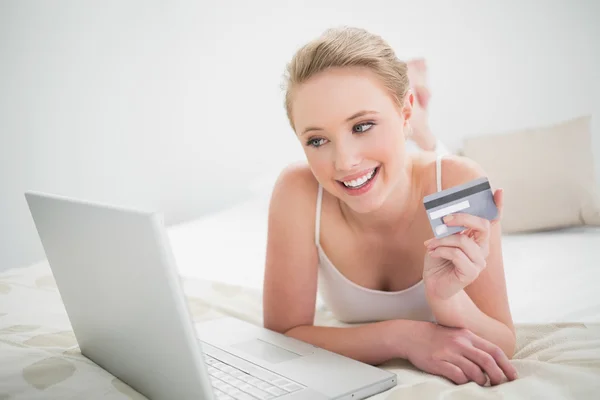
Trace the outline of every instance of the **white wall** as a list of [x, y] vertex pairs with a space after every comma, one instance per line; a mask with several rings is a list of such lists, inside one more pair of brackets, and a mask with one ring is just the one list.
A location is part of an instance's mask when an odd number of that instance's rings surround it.
[[[402, 57], [424, 56], [428, 59], [433, 96], [431, 114], [433, 129], [454, 150], [465, 136], [557, 121], [590, 112], [600, 117], [600, 50], [599, 3], [594, 1], [370, 1], [180, 1], [64, 1], [0, 0], [0, 269], [24, 265], [44, 257], [22, 193], [31, 189], [164, 210], [169, 224], [193, 218], [245, 198], [249, 181], [303, 155], [288, 126], [282, 106], [281, 78], [285, 65], [297, 47], [329, 27], [343, 24], [361, 26], [383, 35]], [[598, 171], [600, 177], [600, 136], [594, 135]]]

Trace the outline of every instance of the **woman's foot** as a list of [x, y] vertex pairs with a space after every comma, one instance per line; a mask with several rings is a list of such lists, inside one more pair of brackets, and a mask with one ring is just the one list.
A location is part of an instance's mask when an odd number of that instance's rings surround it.
[[428, 112], [427, 108], [431, 97], [431, 93], [427, 85], [427, 71], [426, 64], [424, 59], [416, 59], [407, 62], [408, 71], [408, 75], [411, 87], [415, 96], [412, 115], [410, 119], [410, 123], [412, 128], [412, 134], [411, 139], [424, 150], [433, 150], [437, 141], [430, 129], [428, 122]]

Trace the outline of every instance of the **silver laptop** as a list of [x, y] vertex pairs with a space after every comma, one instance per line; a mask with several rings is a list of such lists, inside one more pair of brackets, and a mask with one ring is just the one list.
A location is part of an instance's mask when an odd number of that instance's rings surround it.
[[180, 280], [160, 213], [138, 211], [35, 192], [26, 192], [25, 196], [82, 354], [150, 399], [204, 400], [239, 399], [243, 400], [294, 399], [361, 399], [384, 391], [396, 385], [396, 375], [295, 339], [234, 318], [222, 318], [194, 325], [187, 306]]

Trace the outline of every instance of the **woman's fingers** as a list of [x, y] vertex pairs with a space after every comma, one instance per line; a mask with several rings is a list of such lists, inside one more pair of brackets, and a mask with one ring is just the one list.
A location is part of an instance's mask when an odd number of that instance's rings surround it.
[[441, 361], [438, 367], [439, 371], [438, 374], [443, 376], [449, 379], [455, 383], [459, 385], [465, 384], [469, 382], [469, 380], [465, 374], [462, 369], [450, 362], [446, 361]]
[[471, 381], [475, 382], [481, 386], [484, 386], [487, 382], [487, 378], [482, 369], [477, 363], [457, 353], [454, 358], [450, 361], [455, 365], [461, 369], [467, 378]]
[[448, 226], [462, 226], [473, 231], [476, 231], [479, 240], [485, 240], [489, 237], [490, 233], [490, 228], [491, 224], [489, 220], [473, 215], [465, 213], [457, 213], [453, 214], [450, 214], [444, 217], [443, 218], [443, 222]]
[[489, 377], [491, 385], [497, 385], [503, 382], [507, 376], [499, 366], [497, 361], [488, 353], [477, 348], [472, 347], [465, 349], [464, 356], [476, 364], [482, 369], [484, 370]]
[[473, 239], [465, 235], [452, 235], [439, 239], [434, 239], [427, 244], [428, 251], [432, 251], [442, 246], [447, 247], [458, 248], [462, 250], [465, 254], [474, 264], [478, 265], [482, 268], [485, 267], [486, 261], [481, 249]]
[[475, 265], [464, 253], [461, 249], [450, 247], [439, 247], [430, 253], [431, 257], [439, 257], [451, 261], [458, 271], [461, 276], [466, 277], [466, 279], [459, 279], [462, 281], [466, 280], [471, 282], [471, 278], [475, 278], [480, 271]]
[[[472, 342], [476, 349], [478, 349], [488, 355], [493, 359], [495, 364], [500, 368], [503, 374], [511, 381], [517, 379], [518, 375], [516, 369], [512, 364], [509, 359], [503, 351], [497, 346], [478, 336], [474, 335]], [[473, 351], [471, 354], [475, 354]], [[492, 378], [490, 375], [490, 381]]]

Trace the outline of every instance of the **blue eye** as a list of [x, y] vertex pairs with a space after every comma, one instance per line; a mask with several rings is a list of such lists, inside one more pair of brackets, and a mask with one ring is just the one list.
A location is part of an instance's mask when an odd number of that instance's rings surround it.
[[326, 139], [320, 138], [312, 138], [314, 139], [310, 139], [307, 141], [307, 145], [314, 147], [319, 147], [323, 145], [325, 140]]
[[354, 126], [353, 127], [353, 132], [358, 133], [363, 133], [369, 130], [375, 124], [370, 122], [364, 122], [366, 123], [361, 123]]

